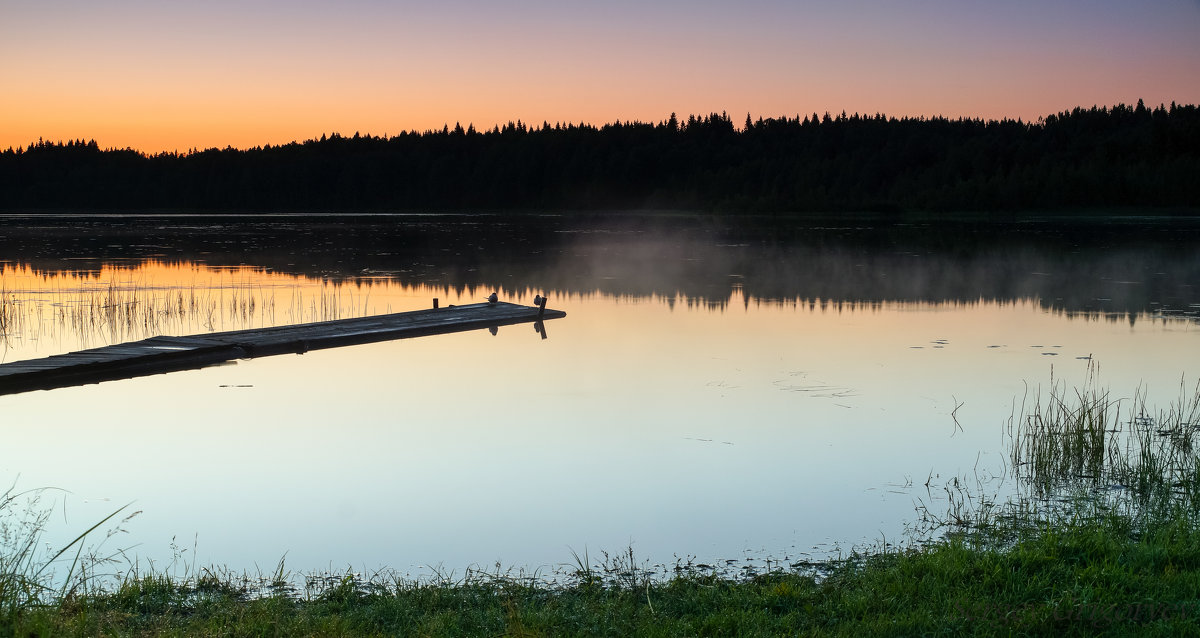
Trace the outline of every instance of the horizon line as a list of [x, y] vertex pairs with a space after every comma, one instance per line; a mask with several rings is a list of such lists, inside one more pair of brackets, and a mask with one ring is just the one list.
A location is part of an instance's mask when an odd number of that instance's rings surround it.
[[[444, 134], [471, 134], [484, 135], [500, 133], [513, 129], [529, 133], [572, 128], [602, 130], [608, 127], [627, 126], [665, 126], [674, 118], [682, 130], [691, 122], [709, 122], [715, 117], [730, 121], [735, 132], [745, 132], [749, 128], [738, 124], [725, 110], [701, 115], [691, 113], [680, 119], [674, 111], [667, 119], [654, 122], [631, 119], [623, 121], [619, 118], [598, 125], [590, 122], [557, 121], [552, 123], [545, 119], [540, 125], [534, 125], [519, 118], [477, 129], [472, 121], [464, 127], [459, 120], [452, 129], [446, 121], [441, 129], [406, 129], [393, 134], [385, 131], [381, 134], [357, 131], [350, 135], [335, 131], [321, 132], [319, 137], [241, 147], [225, 146], [191, 147], [184, 152], [178, 149], [150, 152], [130, 146], [110, 146], [99, 149], [105, 152], [130, 151], [145, 157], [170, 156], [184, 156], [213, 151], [247, 151], [316, 143], [331, 139], [369, 139], [387, 141], [404, 136], [420, 136]], [[762, 116], [755, 118], [747, 111], [746, 120], [755, 124], [763, 122], [836, 122], [852, 120], [882, 120], [890, 122], [933, 121], [968, 122], [991, 124], [1019, 123], [1025, 125], [1043, 125], [1049, 117], [1067, 116], [1078, 111], [1093, 112], [1109, 112], [1123, 108], [1132, 110], [1140, 107], [1152, 111], [1180, 108], [1196, 108], [1195, 104], [1160, 103], [1156, 106], [1146, 106], [1140, 97], [1134, 107], [1122, 102], [1109, 105], [1076, 106], [1028, 120], [1019, 117], [986, 118], [978, 116], [915, 115], [893, 116], [880, 111], [872, 113], [842, 111], [836, 115], [827, 110], [822, 114]], [[38, 140], [22, 145], [11, 145], [2, 151], [18, 153], [40, 146], [98, 145], [95, 138], [79, 138], [51, 141], [39, 136]]]

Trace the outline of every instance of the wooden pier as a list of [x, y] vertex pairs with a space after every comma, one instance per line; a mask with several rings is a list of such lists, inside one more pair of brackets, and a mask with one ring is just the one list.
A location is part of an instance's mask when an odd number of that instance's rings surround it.
[[43, 389], [52, 389], [203, 367], [235, 360], [414, 337], [450, 333], [565, 317], [565, 312], [539, 307], [498, 302], [436, 308], [432, 309], [350, 319], [177, 337], [164, 336], [37, 359], [0, 364], [0, 395]]

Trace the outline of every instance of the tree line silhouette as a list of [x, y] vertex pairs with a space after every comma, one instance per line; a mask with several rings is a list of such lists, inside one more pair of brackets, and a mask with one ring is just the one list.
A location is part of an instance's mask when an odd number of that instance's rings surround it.
[[739, 129], [726, 113], [651, 123], [619, 121], [598, 127], [582, 123], [530, 126], [520, 121], [482, 131], [460, 125], [387, 137], [337, 134], [282, 145], [145, 154], [132, 149], [101, 149], [95, 141], [39, 142], [0, 152], [0, 209], [324, 211], [414, 210], [679, 209], [724, 212], [990, 211], [1200, 207], [1200, 108], [1194, 105], [1146, 107], [1140, 100], [1136, 106], [1077, 108], [1035, 121], [889, 117], [853, 114], [747, 119]]

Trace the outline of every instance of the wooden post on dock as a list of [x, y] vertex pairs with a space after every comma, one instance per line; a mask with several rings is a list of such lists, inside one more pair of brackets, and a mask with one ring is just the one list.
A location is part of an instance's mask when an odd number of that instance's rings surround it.
[[547, 299], [545, 297], [541, 297], [538, 306], [538, 311], [537, 316], [540, 320], [544, 316], [546, 303], [547, 303]]
[[433, 298], [433, 309], [438, 309], [439, 307], [439, 302], [438, 298]]

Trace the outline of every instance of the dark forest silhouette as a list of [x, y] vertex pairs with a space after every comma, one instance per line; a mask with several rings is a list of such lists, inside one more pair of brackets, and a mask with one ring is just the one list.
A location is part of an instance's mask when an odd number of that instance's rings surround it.
[[582, 124], [529, 126], [519, 121], [486, 132], [460, 126], [386, 137], [333, 135], [285, 145], [147, 155], [131, 149], [100, 149], [94, 141], [43, 142], [0, 152], [0, 209], [325, 211], [388, 210], [683, 209], [726, 212], [987, 211], [1200, 207], [1200, 107], [1174, 104], [1148, 109], [1140, 100], [1136, 106], [1078, 108], [1033, 122], [850, 115], [747, 119], [740, 129], [725, 113], [657, 123], [619, 122], [598, 127]]

